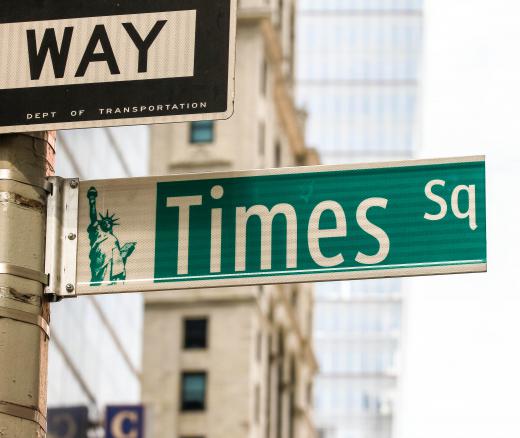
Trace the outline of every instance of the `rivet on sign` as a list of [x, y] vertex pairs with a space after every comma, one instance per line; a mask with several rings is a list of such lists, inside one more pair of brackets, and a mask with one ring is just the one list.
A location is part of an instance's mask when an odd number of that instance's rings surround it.
[[73, 233], [69, 233], [67, 237], [68, 237], [69, 240], [75, 240], [77, 236], [75, 236], [77, 235]]
[[79, 183], [77, 179], [76, 181], [75, 179], [70, 181], [70, 187], [74, 189], [78, 187]]
[[66, 287], [66, 291], [70, 293], [74, 292], [74, 285], [70, 284], [67, 284]]

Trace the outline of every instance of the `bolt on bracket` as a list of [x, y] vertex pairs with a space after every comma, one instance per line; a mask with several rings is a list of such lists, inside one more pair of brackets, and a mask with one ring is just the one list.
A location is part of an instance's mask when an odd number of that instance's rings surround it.
[[49, 283], [45, 290], [46, 294], [61, 298], [66, 297], [75, 297], [76, 273], [78, 238], [79, 179], [66, 179], [59, 177], [50, 177], [49, 180], [52, 185], [52, 191], [49, 195], [47, 205], [47, 225], [45, 263], [45, 268], [49, 276]]

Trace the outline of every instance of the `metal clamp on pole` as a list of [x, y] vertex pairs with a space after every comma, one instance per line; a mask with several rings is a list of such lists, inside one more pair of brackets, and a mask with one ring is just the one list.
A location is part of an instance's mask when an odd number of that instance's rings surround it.
[[0, 413], [16, 417], [25, 419], [37, 423], [47, 433], [47, 421], [45, 417], [37, 410], [23, 406], [3, 401], [0, 401]]
[[4, 318], [22, 322], [40, 327], [42, 331], [46, 334], [47, 338], [50, 338], [50, 329], [49, 325], [45, 319], [39, 315], [34, 314], [27, 312], [15, 309], [4, 308], [0, 308], [0, 318]]
[[52, 185], [47, 179], [43, 179], [35, 183], [29, 181], [22, 175], [9, 169], [0, 169], [0, 180], [7, 181], [13, 181], [32, 186], [37, 187], [42, 189], [48, 193], [51, 193], [52, 189]]
[[50, 177], [49, 180], [52, 185], [52, 190], [48, 197], [47, 206], [46, 246], [45, 269], [49, 274], [49, 283], [44, 292], [56, 300], [65, 297], [76, 297], [76, 267], [78, 240], [79, 179], [66, 179], [59, 177]]
[[0, 263], [0, 274], [4, 274], [11, 275], [30, 280], [36, 281], [46, 286], [48, 285], [49, 279], [48, 275], [42, 272], [23, 267], [10, 264], [6, 263]]

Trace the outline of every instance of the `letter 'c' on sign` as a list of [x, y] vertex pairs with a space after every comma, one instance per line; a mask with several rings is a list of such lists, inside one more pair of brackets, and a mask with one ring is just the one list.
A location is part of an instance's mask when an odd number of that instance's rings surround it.
[[[138, 438], [138, 422], [139, 418], [137, 413], [132, 411], [122, 411], [116, 415], [115, 415], [110, 425], [110, 429], [111, 433], [114, 438]], [[130, 424], [130, 429], [126, 433], [123, 428], [125, 424]]]

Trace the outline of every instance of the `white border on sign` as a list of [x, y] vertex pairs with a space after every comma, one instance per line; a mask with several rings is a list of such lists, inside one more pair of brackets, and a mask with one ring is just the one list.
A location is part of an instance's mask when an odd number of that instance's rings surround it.
[[474, 156], [453, 157], [434, 159], [423, 159], [381, 162], [370, 162], [350, 164], [326, 165], [300, 166], [277, 168], [260, 169], [224, 172], [209, 172], [197, 173], [175, 174], [153, 177], [142, 177], [81, 181], [82, 184], [105, 184], [111, 181], [117, 181], [118, 185], [126, 180], [135, 184], [141, 181], [154, 182], [162, 182], [193, 181], [215, 179], [239, 178], [261, 176], [316, 173], [340, 171], [353, 170], [362, 170], [392, 168], [407, 167], [415, 167], [425, 165], [450, 164], [480, 162], [486, 162], [486, 155], [478, 155]]
[[126, 281], [126, 287], [110, 286], [110, 290], [103, 289], [103, 285], [93, 289], [89, 283], [78, 283], [77, 296], [88, 295], [104, 295], [124, 293], [167, 291], [248, 286], [265, 285], [326, 282], [371, 279], [414, 277], [453, 274], [487, 273], [487, 262], [480, 263], [463, 265], [433, 266], [421, 268], [403, 268], [374, 271], [370, 270], [364, 271], [298, 275], [272, 276], [265, 276], [223, 279], [219, 279], [154, 283], [154, 279], [130, 282]]

